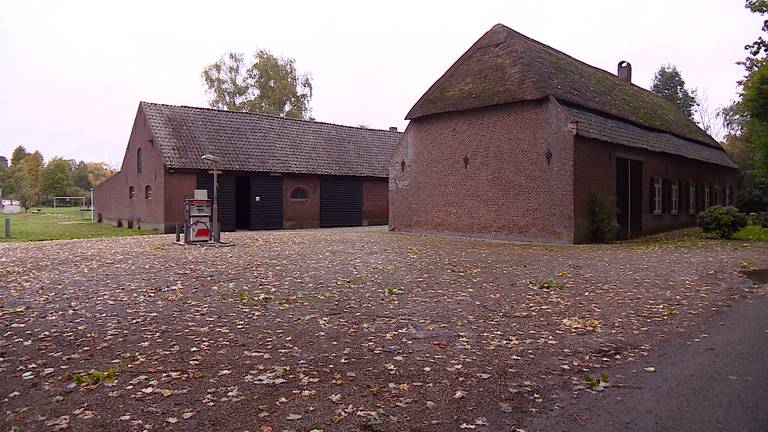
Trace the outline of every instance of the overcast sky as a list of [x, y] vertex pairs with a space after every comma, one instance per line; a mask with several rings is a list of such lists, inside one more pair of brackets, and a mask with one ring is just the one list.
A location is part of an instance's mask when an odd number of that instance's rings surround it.
[[744, 73], [735, 63], [745, 57], [744, 45], [758, 38], [762, 19], [747, 11], [740, 0], [552, 1], [435, 1], [337, 2], [325, 1], [259, 2], [129, 1], [68, 1], [0, 0], [0, 155], [8, 156], [17, 145], [42, 152], [47, 161], [52, 155], [120, 165], [139, 101], [196, 106], [208, 106], [200, 72], [229, 49], [249, 53], [261, 48], [296, 59], [299, 70], [312, 73], [315, 93], [311, 105], [316, 120], [351, 125], [365, 124], [375, 128], [406, 127], [403, 118], [413, 104], [454, 61], [494, 24], [501, 23], [592, 65], [614, 72], [620, 59], [633, 63], [633, 82], [647, 88], [660, 64], [676, 64], [689, 85], [706, 94], [712, 106], [726, 105], [737, 96], [736, 82]]

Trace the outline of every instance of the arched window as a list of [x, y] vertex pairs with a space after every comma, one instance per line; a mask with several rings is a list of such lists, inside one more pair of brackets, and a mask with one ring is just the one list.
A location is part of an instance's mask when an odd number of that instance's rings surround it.
[[129, 199], [135, 199], [135, 190], [133, 186], [130, 186], [129, 189]]
[[145, 188], [145, 199], [151, 199], [152, 192], [152, 188], [150, 185], [146, 185]]
[[136, 157], [136, 161], [137, 173], [141, 173], [142, 171], [142, 152], [141, 148], [138, 148]]
[[302, 187], [297, 187], [292, 190], [290, 197], [291, 200], [298, 201], [307, 201], [309, 197], [307, 190]]

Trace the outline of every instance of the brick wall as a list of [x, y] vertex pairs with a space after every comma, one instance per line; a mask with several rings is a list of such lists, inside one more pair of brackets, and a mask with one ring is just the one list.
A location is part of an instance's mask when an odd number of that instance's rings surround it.
[[[431, 232], [451, 232], [500, 238], [573, 242], [573, 134], [569, 129], [570, 118], [554, 100], [546, 99], [541, 101], [513, 104], [431, 116], [411, 121], [391, 158], [389, 183], [390, 227], [396, 230]], [[552, 156], [549, 165], [545, 156], [549, 150]]]
[[197, 172], [165, 172], [164, 204], [165, 208], [164, 217], [164, 225], [166, 233], [170, 233], [175, 232], [175, 224], [185, 224], [184, 204], [184, 200], [188, 198], [193, 198], [195, 189], [197, 184]]
[[[722, 191], [729, 186], [733, 188], [732, 200], [735, 200], [737, 170], [725, 167], [667, 154], [638, 149], [576, 136], [575, 145], [575, 191], [574, 200], [575, 222], [575, 242], [589, 241], [589, 232], [592, 194], [599, 192], [616, 196], [616, 156], [643, 161], [642, 178], [642, 233], [646, 234], [695, 225], [696, 214], [689, 214], [682, 200], [688, 196], [687, 191], [683, 192], [684, 182], [691, 181], [719, 183]], [[668, 212], [660, 215], [653, 215], [650, 211], [650, 180], [652, 176], [679, 180], [681, 185], [679, 214], [675, 215]], [[719, 200], [724, 201], [725, 194], [721, 192]], [[712, 192], [712, 204], [714, 204], [714, 192]]]
[[[305, 175], [285, 174], [283, 177], [283, 210], [284, 228], [291, 228], [318, 227], [320, 218], [320, 178], [316, 175]], [[308, 192], [309, 196], [308, 200], [304, 201], [291, 200], [290, 196], [292, 191], [298, 187], [302, 187]]]
[[[164, 230], [164, 166], [159, 151], [152, 141], [152, 137], [142, 111], [139, 109], [136, 116], [120, 171], [103, 183], [95, 188], [94, 195], [95, 209], [97, 216], [100, 214], [104, 223], [116, 224], [118, 220], [122, 220], [125, 226], [128, 219], [133, 219], [136, 226], [141, 218], [141, 227], [146, 228]], [[142, 154], [142, 173], [137, 172], [137, 152], [140, 147]], [[151, 198], [145, 198], [145, 190], [147, 186], [151, 187]], [[132, 185], [134, 189], [134, 199], [129, 199], [129, 189]]]
[[388, 179], [384, 178], [367, 178], [363, 180], [363, 225], [376, 224], [384, 224], [388, 219], [389, 210], [388, 193]]

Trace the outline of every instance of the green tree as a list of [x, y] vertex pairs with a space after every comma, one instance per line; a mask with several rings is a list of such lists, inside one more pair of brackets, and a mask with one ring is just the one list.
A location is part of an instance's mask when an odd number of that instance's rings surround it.
[[29, 176], [29, 186], [33, 194], [37, 196], [41, 190], [41, 174], [45, 164], [43, 156], [38, 150], [25, 157], [22, 163]]
[[72, 173], [72, 180], [73, 186], [77, 187], [83, 190], [88, 190], [93, 186], [90, 179], [88, 166], [86, 162], [80, 161], [74, 165]]
[[729, 134], [725, 136], [723, 146], [731, 157], [739, 164], [739, 175], [737, 187], [736, 202], [736, 206], [741, 210], [748, 213], [764, 211], [768, 206], [768, 181], [760, 176], [756, 174], [756, 166], [755, 147], [750, 141], [747, 134], [743, 133], [741, 134]]
[[[754, 42], [745, 46], [748, 54], [744, 61], [738, 62], [745, 67], [746, 77], [737, 83], [741, 86], [740, 98], [730, 106], [722, 110], [723, 123], [728, 133], [725, 138], [724, 146], [733, 159], [739, 163], [740, 174], [736, 201], [739, 208], [748, 212], [758, 212], [768, 210], [768, 64], [766, 60], [768, 53], [768, 42], [764, 37], [768, 30], [768, 20], [763, 20], [763, 34]], [[768, 11], [768, 0], [747, 0], [744, 6], [753, 12], [764, 16]]]
[[29, 172], [22, 164], [17, 164], [11, 166], [8, 170], [5, 184], [10, 197], [19, 201], [22, 207], [27, 211], [32, 205], [32, 203], [35, 198], [35, 193], [29, 184], [31, 184]]
[[2, 193], [5, 188], [5, 180], [7, 173], [9, 167], [8, 160], [5, 156], [0, 156], [0, 200], [2, 197]]
[[664, 65], [659, 68], [654, 77], [651, 88], [652, 91], [675, 105], [685, 114], [691, 119], [693, 119], [694, 111], [698, 105], [697, 94], [696, 90], [690, 90], [686, 88], [685, 82], [676, 66], [672, 65]]
[[21, 145], [14, 150], [12, 157], [12, 165], [6, 169], [3, 175], [3, 196], [10, 197], [16, 199], [22, 202], [26, 209], [38, 201], [40, 186], [41, 171], [44, 163], [43, 157], [40, 152], [29, 153]]
[[19, 163], [25, 158], [30, 155], [29, 154], [26, 149], [22, 146], [17, 146], [14, 150], [12, 154], [11, 161], [11, 165], [15, 165]]
[[102, 183], [105, 180], [115, 174], [115, 170], [109, 168], [107, 164], [100, 162], [86, 162], [86, 168], [87, 166], [89, 180], [91, 187], [95, 187]]
[[42, 173], [42, 191], [49, 196], [64, 196], [68, 188], [72, 187], [72, 172], [70, 162], [59, 157], [55, 157], [48, 162]]
[[228, 52], [216, 62], [206, 67], [202, 73], [207, 92], [211, 95], [209, 105], [213, 108], [233, 111], [256, 112], [293, 118], [311, 119], [311, 110], [309, 106], [313, 89], [310, 74], [299, 74], [296, 69], [294, 59], [277, 57], [266, 50], [261, 49], [255, 53], [251, 62], [247, 62], [243, 53]]
[[[761, 66], [768, 54], [768, 41], [761, 35], [757, 40], [752, 43], [745, 46], [745, 50], [747, 50], [749, 54], [747, 58], [742, 62], [739, 62], [744, 65], [747, 72], [749, 74]], [[768, 0], [747, 0], [745, 6], [748, 9], [754, 13], [757, 13], [761, 15], [768, 13]], [[764, 34], [768, 32], [768, 18], [763, 23], [762, 30]]]

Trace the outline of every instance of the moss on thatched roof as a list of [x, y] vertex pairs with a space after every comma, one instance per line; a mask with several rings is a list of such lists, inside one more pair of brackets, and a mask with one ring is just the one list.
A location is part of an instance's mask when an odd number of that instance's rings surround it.
[[519, 33], [498, 23], [486, 33], [450, 67], [448, 71], [423, 95], [406, 116], [408, 120], [439, 113], [464, 110], [515, 102], [540, 99], [550, 95], [564, 102], [604, 113], [643, 127], [666, 132], [710, 146], [720, 148], [719, 144], [673, 105], [650, 91], [621, 80], [615, 75], [582, 62], [568, 55]]

